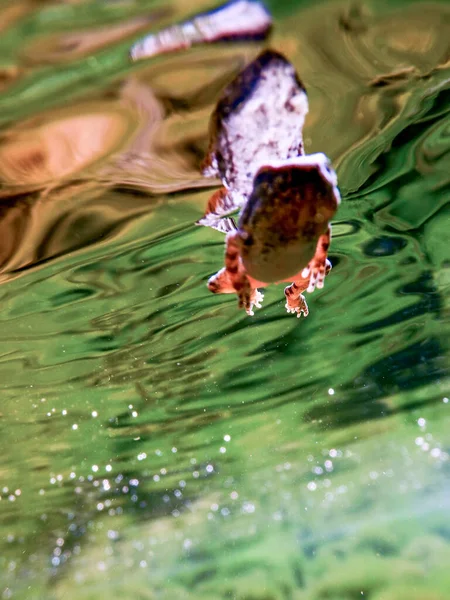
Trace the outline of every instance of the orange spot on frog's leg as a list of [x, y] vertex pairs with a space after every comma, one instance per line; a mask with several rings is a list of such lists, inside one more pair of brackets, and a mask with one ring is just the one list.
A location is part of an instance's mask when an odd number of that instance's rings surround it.
[[239, 300], [239, 307], [244, 308], [249, 315], [253, 315], [253, 306], [260, 308], [264, 296], [257, 289], [253, 287], [240, 258], [240, 237], [238, 232], [229, 232], [226, 238], [225, 267], [222, 269], [208, 281], [208, 289], [214, 293], [237, 293]]
[[324, 286], [324, 278], [331, 268], [331, 264], [327, 259], [328, 250], [331, 240], [331, 226], [329, 226], [327, 232], [319, 237], [316, 248], [315, 254], [306, 268], [302, 271], [301, 276], [304, 279], [308, 279], [309, 283], [306, 289], [309, 293], [313, 292], [316, 287], [320, 289]]

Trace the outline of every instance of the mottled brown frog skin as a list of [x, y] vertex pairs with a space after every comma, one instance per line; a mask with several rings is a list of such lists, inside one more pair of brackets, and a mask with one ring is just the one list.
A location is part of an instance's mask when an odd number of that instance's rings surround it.
[[336, 176], [325, 154], [315, 154], [282, 161], [274, 161], [258, 170], [253, 183], [253, 190], [241, 214], [237, 230], [228, 233], [226, 239], [225, 267], [208, 280], [208, 289], [215, 293], [237, 293], [239, 300], [239, 306], [244, 308], [249, 315], [253, 315], [253, 306], [260, 307], [263, 296], [257, 288], [266, 286], [271, 283], [292, 282], [285, 290], [287, 312], [307, 316], [308, 308], [302, 292], [322, 288], [325, 276], [332, 267], [326, 256], [331, 239], [330, 221], [340, 202]]
[[304, 154], [302, 132], [305, 118], [308, 111], [308, 101], [304, 87], [290, 62], [281, 54], [272, 50], [266, 50], [240, 72], [223, 91], [210, 120], [210, 141], [208, 155], [203, 165], [203, 175], [222, 179], [223, 187], [211, 197], [205, 215], [197, 222], [225, 232], [230, 222], [222, 217], [243, 207], [251, 194], [255, 175], [260, 167], [275, 159], [287, 159]]

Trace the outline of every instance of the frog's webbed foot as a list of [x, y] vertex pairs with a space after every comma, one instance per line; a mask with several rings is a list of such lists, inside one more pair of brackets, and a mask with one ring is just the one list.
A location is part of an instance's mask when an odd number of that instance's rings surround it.
[[264, 294], [257, 289], [252, 290], [251, 304], [257, 308], [261, 308], [262, 306], [261, 304], [264, 299]]
[[217, 294], [224, 293], [237, 293], [239, 300], [239, 308], [244, 308], [249, 316], [254, 316], [253, 307], [260, 308], [263, 300], [264, 295], [256, 289], [252, 288], [248, 279], [244, 272], [239, 273], [239, 277], [231, 273], [224, 267], [217, 273], [210, 278], [207, 285], [209, 290], [213, 293]]
[[292, 283], [291, 285], [285, 288], [286, 303], [285, 306], [288, 313], [296, 313], [298, 318], [303, 315], [304, 317], [308, 316], [309, 312], [308, 306], [305, 298], [302, 294], [303, 289], [298, 285], [296, 283]]
[[316, 287], [319, 289], [323, 288], [325, 277], [331, 269], [331, 263], [327, 258], [327, 254], [331, 238], [331, 228], [329, 227], [327, 232], [319, 237], [316, 248], [315, 254], [307, 266], [301, 273], [301, 277], [309, 281], [306, 291], [310, 293], [313, 292]]
[[[309, 312], [307, 304], [302, 292], [307, 291], [314, 291], [314, 286], [311, 290], [311, 282], [314, 276], [314, 284], [318, 283], [319, 279], [319, 274], [322, 275], [322, 268], [319, 264], [318, 271], [310, 268], [314, 260], [313, 258], [309, 264], [307, 269], [305, 269], [296, 277], [294, 282], [289, 286], [285, 288], [286, 304], [287, 313], [297, 313], [297, 318], [302, 315], [306, 317]], [[325, 266], [323, 270], [323, 278], [328, 274], [331, 268], [331, 264], [329, 260], [325, 258]], [[323, 287], [323, 279], [321, 279], [322, 285], [317, 285], [317, 287]]]
[[264, 295], [256, 289], [252, 289], [246, 286], [238, 292], [239, 302], [239, 308], [244, 308], [246, 312], [250, 317], [254, 315], [253, 307], [261, 308], [261, 304], [264, 298]]
[[331, 262], [327, 259], [323, 262], [316, 259], [312, 259], [308, 265], [308, 267], [303, 270], [301, 274], [303, 278], [307, 279], [309, 282], [308, 286], [306, 290], [309, 293], [313, 292], [317, 286], [319, 290], [324, 287], [324, 283], [325, 277], [328, 274], [332, 267]]

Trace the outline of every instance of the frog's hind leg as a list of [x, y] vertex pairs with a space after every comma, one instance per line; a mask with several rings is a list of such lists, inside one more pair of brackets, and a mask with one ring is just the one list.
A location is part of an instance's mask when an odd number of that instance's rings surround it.
[[227, 233], [236, 229], [233, 219], [229, 218], [223, 218], [239, 209], [241, 207], [241, 203], [236, 202], [236, 201], [225, 187], [222, 187], [211, 196], [208, 202], [204, 216], [195, 223], [198, 225], [208, 226], [224, 233]]
[[239, 300], [239, 307], [244, 308], [249, 315], [253, 315], [253, 307], [260, 308], [263, 298], [263, 294], [253, 287], [242, 263], [240, 256], [240, 235], [236, 232], [229, 232], [226, 238], [225, 267], [209, 279], [208, 284], [208, 289], [214, 293], [237, 293]]
[[225, 267], [220, 270], [214, 275], [209, 278], [207, 286], [212, 293], [218, 294], [237, 293], [233, 286], [229, 272], [228, 272]]
[[303, 279], [307, 279], [309, 282], [305, 290], [310, 293], [317, 287], [318, 289], [323, 288], [325, 277], [331, 268], [331, 264], [327, 259], [328, 250], [331, 240], [331, 226], [329, 226], [327, 232], [321, 235], [318, 240], [314, 257], [311, 260], [306, 268], [302, 271], [301, 275]]

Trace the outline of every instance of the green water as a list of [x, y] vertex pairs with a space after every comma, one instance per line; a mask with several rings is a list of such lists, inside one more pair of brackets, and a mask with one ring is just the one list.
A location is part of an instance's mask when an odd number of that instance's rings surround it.
[[[204, 284], [223, 264], [223, 235], [194, 225], [214, 188], [198, 174], [207, 143], [207, 122], [222, 87], [268, 42], [224, 44], [164, 56], [130, 66], [127, 55], [130, 44], [144, 33], [187, 17], [187, 6], [180, 2], [36, 2], [15, 0], [1, 3], [0, 25], [0, 599], [95, 599], [378, 600], [447, 600], [450, 595], [450, 485], [449, 286], [450, 10], [447, 2], [271, 2], [275, 23], [269, 45], [290, 57], [309, 91], [310, 111], [305, 130], [305, 150], [326, 152], [337, 166], [343, 202], [333, 224], [332, 269], [324, 288], [308, 297], [310, 316], [300, 321], [285, 313], [283, 287], [268, 288], [262, 309], [251, 319], [237, 309], [235, 297], [210, 295]], [[198, 1], [189, 11], [210, 6]]]

